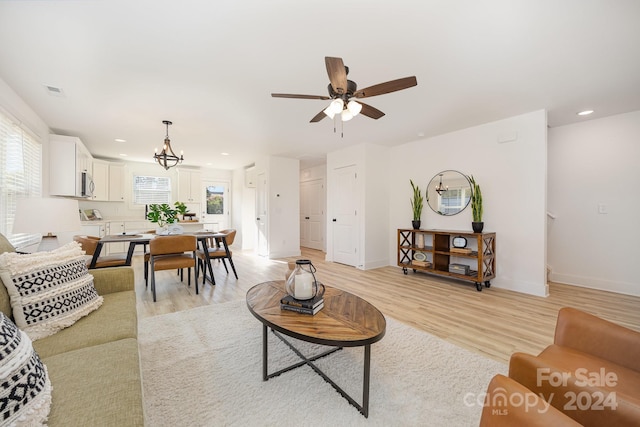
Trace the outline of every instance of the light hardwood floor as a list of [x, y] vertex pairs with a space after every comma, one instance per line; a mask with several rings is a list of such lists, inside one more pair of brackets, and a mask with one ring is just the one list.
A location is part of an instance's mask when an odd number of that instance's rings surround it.
[[[550, 283], [550, 297], [543, 298], [500, 289], [493, 287], [477, 292], [473, 284], [420, 273], [404, 275], [399, 267], [388, 267], [365, 271], [335, 263], [324, 262], [324, 252], [303, 248], [301, 258], [311, 259], [318, 271], [316, 275], [323, 283], [349, 291], [371, 302], [386, 315], [460, 346], [506, 363], [513, 352], [518, 351], [537, 354], [552, 342], [557, 313], [561, 307], [572, 306], [633, 329], [640, 331], [640, 298], [561, 284]], [[173, 271], [157, 272], [157, 302], [153, 303], [150, 289], [145, 289], [142, 258], [136, 255], [134, 263], [139, 318], [147, 317], [245, 298], [248, 289], [258, 283], [270, 280], [283, 280], [288, 269], [286, 260], [269, 260], [236, 249], [233, 254], [239, 279], [235, 279], [232, 272], [227, 275], [222, 265], [217, 263], [214, 267], [216, 286], [200, 285], [200, 294], [196, 295], [192, 276], [192, 284], [188, 288], [186, 273], [183, 283]]]

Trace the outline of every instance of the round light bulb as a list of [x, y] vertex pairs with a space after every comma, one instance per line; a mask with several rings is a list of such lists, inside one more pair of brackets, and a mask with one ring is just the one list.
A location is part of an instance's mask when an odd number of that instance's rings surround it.
[[348, 102], [347, 107], [348, 109], [351, 113], [353, 117], [354, 117], [359, 114], [363, 106], [354, 100], [352, 100]]
[[344, 109], [341, 114], [342, 121], [348, 121], [352, 119], [353, 118], [353, 114], [347, 109]]

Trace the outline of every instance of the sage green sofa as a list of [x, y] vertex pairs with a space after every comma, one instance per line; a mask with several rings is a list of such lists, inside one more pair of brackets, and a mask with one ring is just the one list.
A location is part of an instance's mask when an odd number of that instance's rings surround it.
[[[103, 304], [96, 310], [79, 320], [73, 325], [53, 335], [33, 342], [33, 346], [47, 368], [52, 386], [52, 402], [48, 422], [48, 426], [143, 426], [144, 422], [140, 365], [137, 338], [137, 317], [133, 270], [130, 266], [91, 270], [97, 292], [104, 298]], [[3, 282], [0, 288], [0, 310], [9, 317], [13, 318], [8, 294]], [[0, 234], [0, 253], [15, 250]]]

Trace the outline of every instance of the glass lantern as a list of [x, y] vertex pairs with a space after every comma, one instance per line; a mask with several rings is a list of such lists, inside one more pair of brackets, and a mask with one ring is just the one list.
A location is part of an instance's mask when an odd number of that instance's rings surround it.
[[286, 292], [295, 299], [300, 300], [308, 300], [312, 299], [318, 295], [320, 287], [322, 288], [322, 293], [324, 293], [324, 286], [318, 283], [315, 277], [316, 268], [313, 265], [310, 260], [305, 259], [296, 260], [296, 267], [290, 275], [286, 283]]

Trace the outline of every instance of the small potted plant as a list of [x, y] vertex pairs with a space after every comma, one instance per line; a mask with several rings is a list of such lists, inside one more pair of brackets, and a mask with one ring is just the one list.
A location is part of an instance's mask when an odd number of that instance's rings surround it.
[[471, 200], [472, 214], [473, 219], [472, 226], [474, 233], [481, 233], [483, 229], [484, 223], [482, 222], [483, 210], [483, 202], [482, 195], [480, 187], [477, 183], [472, 175], [468, 177], [472, 188]]
[[418, 186], [415, 185], [411, 179], [410, 181], [413, 192], [413, 197], [410, 199], [413, 215], [412, 225], [414, 229], [420, 229], [421, 223], [421, 216], [423, 207], [423, 203], [424, 199], [422, 195], [421, 191]]
[[149, 205], [149, 211], [147, 214], [147, 219], [153, 223], [158, 224], [158, 229], [157, 234], [168, 234], [168, 225], [174, 223], [179, 219], [177, 218], [178, 210], [173, 209], [170, 205], [166, 204], [153, 204]]
[[182, 215], [182, 220], [185, 220], [185, 214], [189, 213], [188, 212], [188, 209], [184, 203], [179, 201], [175, 201], [174, 205], [178, 214]]

